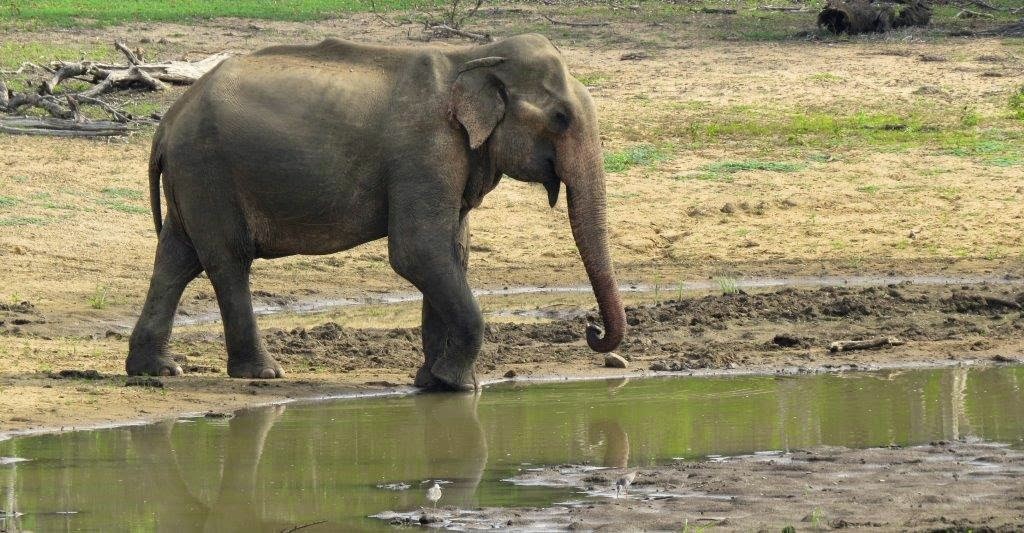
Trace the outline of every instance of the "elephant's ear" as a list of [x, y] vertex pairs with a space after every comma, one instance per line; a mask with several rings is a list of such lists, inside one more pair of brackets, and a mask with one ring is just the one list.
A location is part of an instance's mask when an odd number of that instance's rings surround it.
[[451, 114], [464, 127], [468, 135], [471, 150], [479, 148], [491, 134], [504, 115], [505, 111], [505, 103], [500, 93], [501, 83], [492, 71], [492, 67], [506, 60], [501, 57], [486, 57], [467, 62], [460, 69], [452, 88]]

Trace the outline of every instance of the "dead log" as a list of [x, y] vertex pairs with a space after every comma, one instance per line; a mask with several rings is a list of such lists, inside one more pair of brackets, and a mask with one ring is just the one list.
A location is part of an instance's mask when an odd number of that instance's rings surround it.
[[155, 91], [160, 91], [166, 89], [166, 85], [149, 74], [138, 66], [134, 66], [127, 70], [119, 70], [107, 72], [101, 71], [102, 76], [102, 81], [93, 87], [80, 93], [81, 96], [94, 97], [116, 89], [125, 89], [135, 86], [141, 86], [144, 88]]
[[64, 63], [60, 66], [49, 80], [44, 81], [41, 87], [46, 94], [53, 94], [57, 85], [69, 78], [88, 74], [91, 66], [88, 62], [81, 62], [79, 63]]
[[114, 44], [115, 48], [122, 52], [126, 57], [130, 65], [139, 65], [143, 63], [140, 58], [123, 43], [119, 41], [115, 41]]
[[56, 98], [52, 96], [33, 93], [19, 93], [12, 96], [5, 107], [6, 111], [13, 113], [24, 107], [36, 107], [44, 110], [52, 116], [63, 119], [73, 118], [74, 114], [71, 110], [63, 108]]
[[904, 342], [898, 339], [890, 337], [884, 337], [882, 338], [863, 340], [849, 340], [832, 342], [829, 347], [829, 351], [833, 353], [860, 350], [887, 348], [904, 344]]
[[5, 109], [9, 103], [10, 95], [7, 88], [6, 84], [0, 79], [0, 109]]
[[126, 135], [130, 130], [126, 125], [114, 122], [102, 121], [95, 121], [81, 122], [71, 119], [39, 118], [35, 117], [12, 117], [10, 118], [0, 118], [0, 132], [15, 135], [41, 135], [67, 137], [105, 137]]
[[829, 0], [817, 17], [817, 25], [834, 34], [844, 34], [881, 33], [896, 28], [915, 26], [926, 26], [930, 23], [931, 7], [925, 0], [910, 0], [898, 10], [895, 4], [870, 0]]

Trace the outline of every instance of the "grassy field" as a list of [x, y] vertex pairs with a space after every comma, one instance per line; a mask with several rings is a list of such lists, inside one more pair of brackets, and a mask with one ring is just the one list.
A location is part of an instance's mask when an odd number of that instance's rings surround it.
[[[428, 8], [447, 3], [437, 0], [178, 0], [171, 1], [129, 0], [114, 2], [106, 0], [9, 0], [0, 5], [0, 26], [5, 24], [47, 26], [97, 26], [140, 21], [178, 22], [226, 17], [290, 21], [316, 20], [335, 17], [345, 13], [368, 12], [375, 8], [382, 12]], [[577, 16], [599, 15], [607, 19], [609, 15], [618, 20], [638, 20], [661, 21], [700, 12], [707, 7], [731, 7], [738, 10], [738, 14], [712, 33], [722, 36], [738, 35], [747, 40], [776, 40], [792, 37], [790, 21], [795, 20], [791, 13], [764, 11], [756, 8], [765, 3], [759, 0], [699, 0], [683, 3], [642, 0], [625, 6], [601, 2], [575, 2], [555, 7], [559, 14]], [[1000, 9], [993, 12], [985, 12], [983, 19], [991, 21], [1011, 21], [1017, 19], [1012, 9], [1020, 7], [1018, 0], [989, 0], [988, 4]], [[936, 21], [949, 21], [965, 7], [976, 9], [977, 4], [939, 5], [934, 8]], [[811, 10], [820, 9], [824, 0], [804, 0], [804, 4]]]
[[[80, 25], [101, 25], [137, 21], [182, 21], [228, 17], [298, 21], [328, 18], [344, 13], [366, 11], [372, 7], [369, 0], [179, 0], [172, 1], [128, 0], [113, 2], [102, 0], [60, 0], [38, 1], [14, 0], [5, 3], [0, 9], [3, 14], [15, 20], [26, 21], [37, 21], [42, 24], [63, 26]], [[385, 8], [407, 8], [422, 2], [418, 0], [382, 0], [377, 4]]]

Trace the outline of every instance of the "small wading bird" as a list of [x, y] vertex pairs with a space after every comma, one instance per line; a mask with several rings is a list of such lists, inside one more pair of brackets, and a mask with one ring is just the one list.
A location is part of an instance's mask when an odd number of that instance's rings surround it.
[[442, 490], [440, 486], [437, 482], [434, 482], [432, 486], [427, 490], [427, 498], [433, 505], [436, 509], [437, 503], [441, 498], [442, 496]]
[[634, 480], [636, 476], [636, 471], [625, 474], [617, 480], [615, 484], [616, 498], [618, 498], [621, 494], [625, 494], [627, 490]]

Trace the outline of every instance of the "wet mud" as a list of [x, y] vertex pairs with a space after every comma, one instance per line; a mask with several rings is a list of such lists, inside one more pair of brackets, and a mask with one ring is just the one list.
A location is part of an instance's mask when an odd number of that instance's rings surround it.
[[733, 531], [778, 531], [791, 526], [799, 531], [840, 529], [891, 531], [1020, 531], [1024, 526], [1024, 497], [1019, 490], [1024, 482], [1024, 452], [1001, 445], [966, 441], [938, 441], [925, 446], [860, 449], [824, 447], [730, 457], [714, 457], [695, 462], [679, 462], [662, 467], [640, 468], [626, 494], [615, 496], [614, 483], [625, 470], [566, 465], [533, 469], [505, 481], [519, 485], [575, 488], [581, 499], [563, 502], [553, 507], [460, 509], [454, 508], [429, 509], [407, 513], [385, 512], [377, 517], [394, 525], [423, 525], [464, 530], [506, 528], [526, 531], [563, 530], [613, 531], [633, 530], [684, 531], [710, 527]]
[[[730, 368], [767, 364], [798, 364], [827, 361], [875, 363], [909, 360], [944, 360], [953, 355], [1015, 360], [1016, 342], [1024, 336], [1024, 288], [1014, 285], [927, 286], [904, 283], [877, 287], [828, 287], [719, 294], [627, 307], [628, 333], [618, 353], [631, 362], [631, 369], [661, 371]], [[332, 321], [311, 327], [269, 330], [264, 337], [268, 348], [285, 366], [323, 368], [344, 372], [362, 368], [403, 368], [414, 370], [422, 360], [419, 328], [353, 329]], [[590, 362], [596, 359], [582, 337], [588, 320], [594, 320], [593, 312], [539, 323], [489, 323], [477, 370], [529, 374], [533, 364]], [[876, 337], [896, 338], [900, 342], [876, 349], [832, 354], [828, 349], [834, 341], [871, 339]]]

